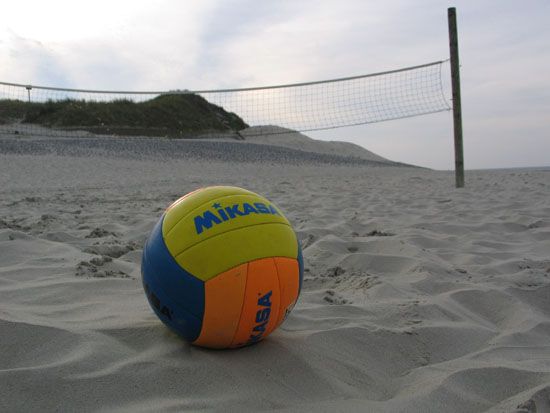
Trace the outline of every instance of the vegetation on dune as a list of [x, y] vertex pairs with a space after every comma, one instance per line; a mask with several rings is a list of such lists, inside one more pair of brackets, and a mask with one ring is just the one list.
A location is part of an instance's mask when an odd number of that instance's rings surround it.
[[27, 111], [31, 104], [27, 102], [22, 101], [18, 100], [14, 100], [0, 99], [0, 124], [4, 124], [24, 119]]
[[86, 130], [94, 133], [105, 134], [183, 137], [198, 133], [229, 131], [238, 131], [248, 126], [238, 115], [225, 111], [223, 108], [210, 103], [199, 95], [191, 94], [166, 94], [140, 103], [125, 99], [104, 102], [66, 99], [61, 101], [27, 102], [16, 100], [0, 100], [0, 124], [14, 122], [31, 123], [64, 130]]

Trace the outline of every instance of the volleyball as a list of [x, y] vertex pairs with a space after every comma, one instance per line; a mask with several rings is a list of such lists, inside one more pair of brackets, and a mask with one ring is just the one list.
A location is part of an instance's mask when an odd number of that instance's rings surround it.
[[303, 276], [303, 261], [300, 247], [292, 227], [279, 208], [260, 195], [238, 187], [214, 186], [199, 189], [180, 198], [167, 208], [153, 229], [145, 244], [142, 257], [142, 281], [146, 296], [153, 310], [163, 323], [193, 345], [211, 348], [225, 348], [240, 347], [258, 342], [268, 336], [283, 322], [294, 306], [300, 293]]

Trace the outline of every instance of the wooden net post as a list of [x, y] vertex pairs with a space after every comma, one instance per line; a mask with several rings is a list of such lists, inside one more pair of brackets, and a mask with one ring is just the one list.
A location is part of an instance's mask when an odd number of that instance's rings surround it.
[[459, 63], [458, 41], [456, 17], [456, 9], [452, 6], [448, 11], [449, 42], [450, 48], [450, 60], [452, 84], [453, 112], [454, 136], [455, 158], [455, 173], [456, 187], [460, 188], [464, 187], [464, 173], [463, 142], [462, 120], [461, 103]]

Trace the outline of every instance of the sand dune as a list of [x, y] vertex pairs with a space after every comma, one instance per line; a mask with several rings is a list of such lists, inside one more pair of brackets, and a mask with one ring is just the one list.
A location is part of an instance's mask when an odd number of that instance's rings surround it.
[[[410, 168], [374, 168], [361, 164], [329, 163], [320, 158], [293, 158], [291, 163], [276, 158], [228, 162], [227, 156], [168, 156], [164, 147], [142, 153], [142, 144], [125, 140], [123, 150], [91, 143], [65, 145], [50, 139], [43, 146], [17, 150], [0, 142], [0, 333], [0, 411], [166, 411], [201, 410], [237, 412], [255, 410], [328, 412], [339, 411], [422, 412], [550, 412], [550, 182], [545, 171], [484, 171], [467, 173], [467, 188], [455, 191], [453, 174]], [[190, 346], [168, 331], [150, 310], [140, 283], [140, 259], [143, 242], [166, 206], [181, 195], [203, 185], [233, 184], [259, 192], [275, 202], [289, 217], [303, 246], [306, 268], [303, 292], [297, 305], [282, 327], [260, 344], [234, 351], [210, 351]], [[258, 144], [246, 150], [256, 154]]]
[[280, 127], [276, 126], [254, 126], [239, 132], [246, 141], [253, 143], [274, 145], [316, 153], [334, 155], [354, 157], [373, 161], [386, 162], [390, 161], [358, 145], [349, 142], [335, 141], [322, 141], [313, 139], [301, 133]]
[[182, 159], [210, 161], [220, 161], [232, 163], [255, 162], [302, 165], [309, 164], [388, 166], [405, 166], [405, 165], [382, 158], [365, 149], [356, 150], [353, 144], [317, 141], [296, 132], [277, 135], [253, 136], [244, 141], [234, 139], [232, 135], [220, 135], [216, 138], [186, 139], [176, 139], [141, 137], [128, 137], [94, 136], [89, 134], [64, 137], [47, 137], [26, 135], [22, 138], [17, 135], [3, 133], [0, 129], [0, 153], [9, 154], [37, 154], [41, 155], [52, 154], [81, 157], [111, 157], [143, 160]]

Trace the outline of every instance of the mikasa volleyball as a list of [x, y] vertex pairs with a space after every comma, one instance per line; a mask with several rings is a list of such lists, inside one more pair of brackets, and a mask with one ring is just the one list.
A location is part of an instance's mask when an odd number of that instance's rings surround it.
[[255, 343], [265, 338], [281, 324], [294, 306], [300, 293], [303, 276], [303, 262], [301, 250], [295, 234], [289, 222], [275, 205], [260, 195], [238, 187], [214, 186], [199, 189], [184, 196], [168, 207], [152, 231], [144, 247], [142, 259], [142, 280], [147, 298], [156, 315], [170, 328], [186, 340], [196, 345], [212, 348], [239, 347]]

